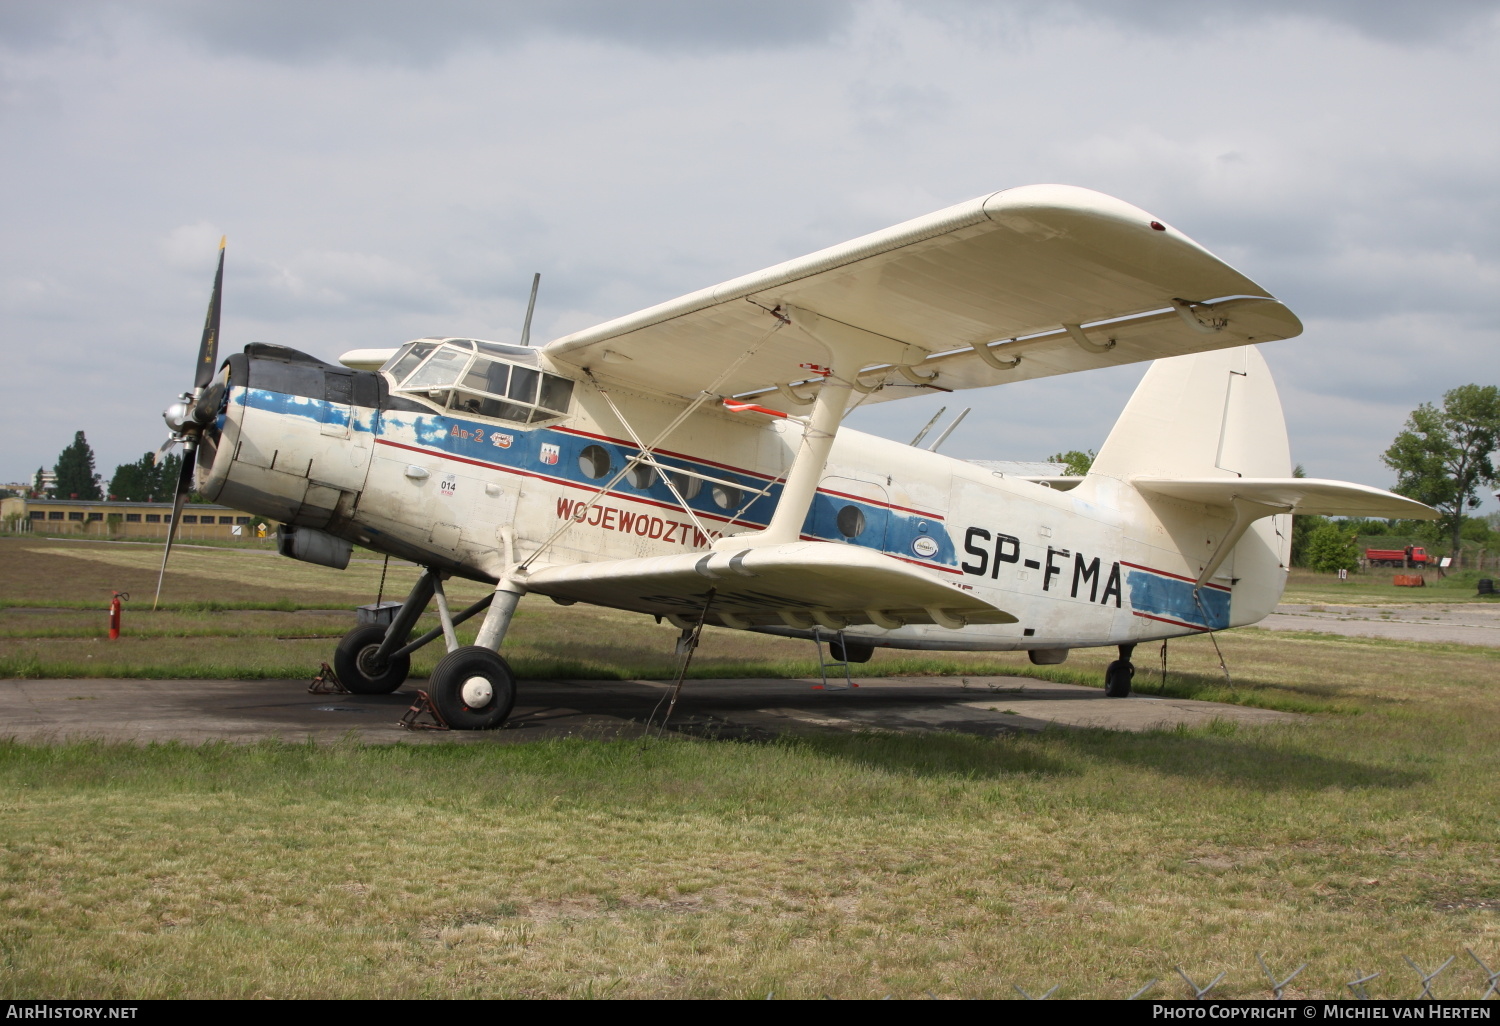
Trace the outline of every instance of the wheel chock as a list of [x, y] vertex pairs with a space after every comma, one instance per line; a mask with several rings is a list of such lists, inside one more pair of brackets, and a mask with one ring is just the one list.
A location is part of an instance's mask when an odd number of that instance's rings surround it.
[[339, 680], [335, 672], [327, 662], [323, 662], [319, 671], [312, 679], [307, 689], [310, 694], [350, 694], [350, 690]]
[[[396, 725], [408, 730], [439, 730], [446, 731], [452, 729], [445, 721], [426, 691], [418, 690], [414, 701]], [[424, 714], [430, 716], [433, 722], [423, 722], [421, 718]]]

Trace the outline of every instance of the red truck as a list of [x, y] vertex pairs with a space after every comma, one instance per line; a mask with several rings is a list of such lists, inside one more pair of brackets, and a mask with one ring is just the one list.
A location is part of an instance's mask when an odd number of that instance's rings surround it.
[[1365, 549], [1364, 556], [1370, 566], [1399, 566], [1426, 567], [1433, 563], [1426, 553], [1424, 547], [1409, 546], [1404, 549]]

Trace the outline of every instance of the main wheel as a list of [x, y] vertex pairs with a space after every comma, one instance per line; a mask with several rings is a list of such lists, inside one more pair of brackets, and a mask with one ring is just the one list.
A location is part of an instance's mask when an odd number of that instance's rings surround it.
[[1105, 672], [1105, 696], [1113, 698], [1122, 698], [1130, 696], [1131, 684], [1135, 670], [1132, 663], [1124, 660], [1111, 661]]
[[410, 656], [378, 660], [376, 654], [385, 637], [386, 627], [370, 624], [355, 627], [340, 640], [334, 654], [334, 669], [340, 681], [350, 692], [358, 694], [387, 694], [396, 690], [408, 677], [410, 670]]
[[507, 663], [493, 651], [479, 646], [465, 646], [448, 653], [438, 662], [429, 679], [427, 691], [443, 720], [454, 729], [487, 730], [500, 728], [509, 716], [515, 699], [514, 677]]

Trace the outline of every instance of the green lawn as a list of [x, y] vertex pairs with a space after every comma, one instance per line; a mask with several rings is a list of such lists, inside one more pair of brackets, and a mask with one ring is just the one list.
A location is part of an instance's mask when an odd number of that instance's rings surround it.
[[[526, 745], [0, 745], [0, 997], [326, 997], [401, 996], [1002, 997], [1059, 985], [1058, 997], [1125, 997], [1157, 977], [1152, 996], [1184, 996], [1176, 965], [1202, 981], [1226, 971], [1217, 996], [1266, 996], [1257, 953], [1284, 973], [1307, 960], [1289, 995], [1340, 996], [1354, 975], [1382, 971], [1371, 993], [1408, 998], [1418, 990], [1403, 954], [1428, 967], [1461, 956], [1434, 986], [1438, 996], [1478, 996], [1481, 976], [1463, 946], [1500, 966], [1500, 726], [1495, 697], [1500, 650], [1246, 630], [1218, 638], [1234, 682], [1226, 685], [1208, 639], [1172, 642], [1166, 692], [1305, 712], [1299, 724], [1130, 733], [1064, 729], [998, 738], [869, 734], [770, 741], [551, 741]], [[174, 676], [193, 659], [310, 674], [360, 595], [329, 584], [352, 579], [291, 564], [286, 577], [244, 586], [338, 606], [346, 612], [126, 612], [131, 644], [101, 641], [84, 611], [0, 612], [0, 659]], [[516, 632], [516, 664], [651, 676], [671, 667], [672, 628], [621, 614], [527, 602]], [[811, 645], [714, 630], [698, 661], [703, 673], [810, 669]], [[1109, 650], [1093, 650], [1056, 667], [1031, 667], [1013, 655], [870, 664], [876, 672], [1022, 672], [1096, 684]], [[117, 561], [7, 551], [0, 558], [51, 568], [58, 599], [81, 598], [98, 575], [139, 569]], [[1138, 651], [1139, 691], [1159, 688], [1155, 648]], [[210, 586], [185, 576], [182, 601], [217, 602]], [[207, 553], [218, 562], [270, 559], [247, 553]]]

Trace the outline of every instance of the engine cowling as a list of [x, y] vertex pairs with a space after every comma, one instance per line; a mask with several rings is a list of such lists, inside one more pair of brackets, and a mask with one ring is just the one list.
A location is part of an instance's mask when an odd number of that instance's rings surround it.
[[259, 343], [229, 357], [208, 392], [222, 387], [213, 422], [205, 427], [198, 459], [196, 488], [207, 499], [251, 512], [285, 524], [336, 531], [346, 524], [365, 485], [384, 387], [380, 375], [332, 365], [293, 349]]

